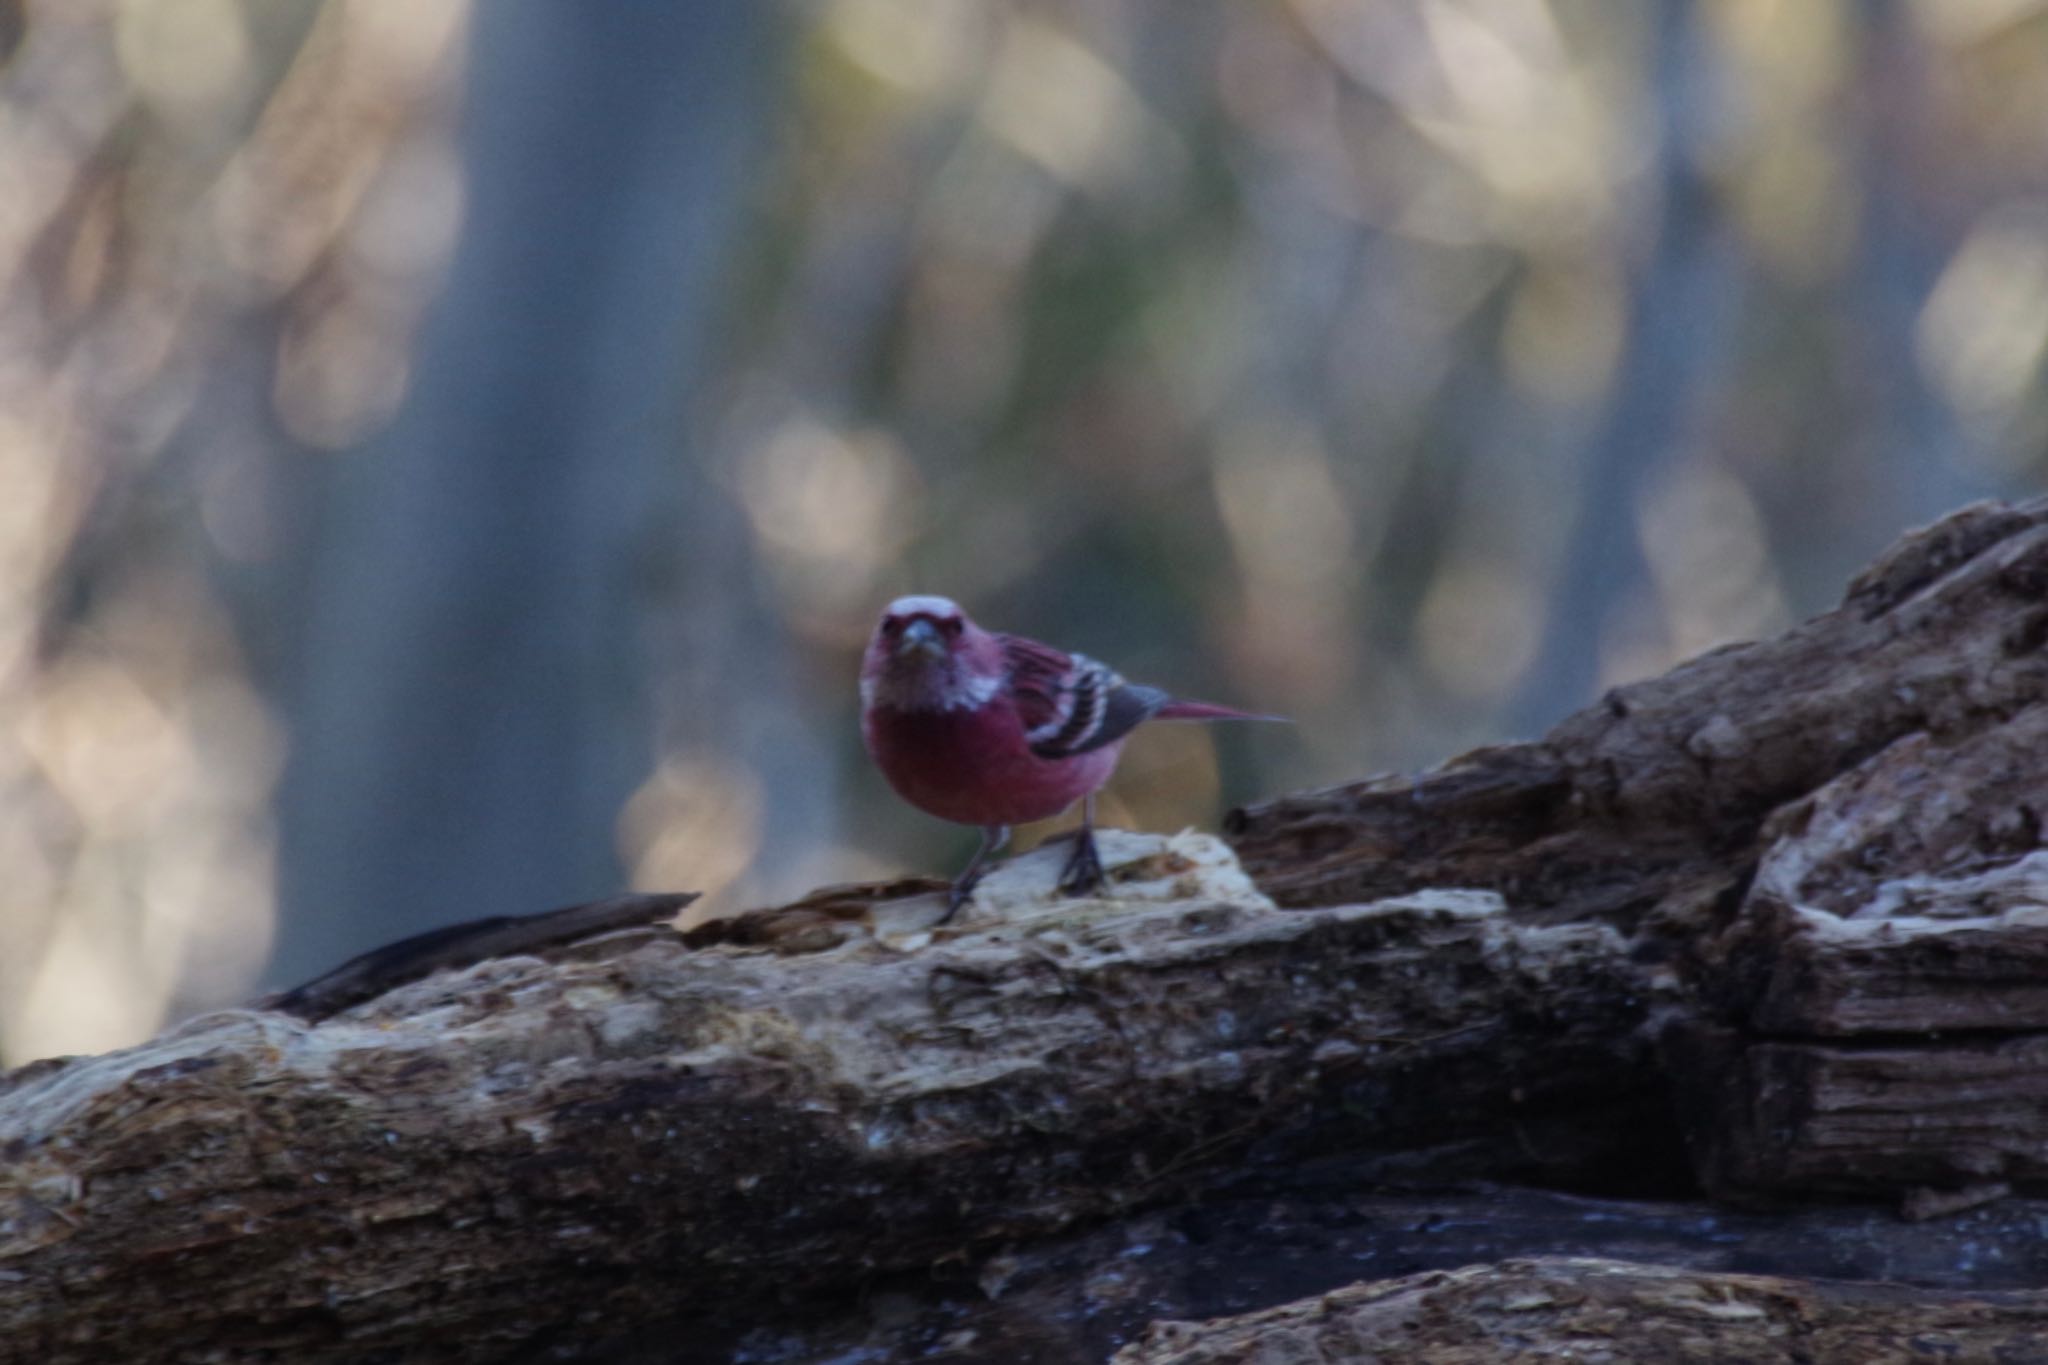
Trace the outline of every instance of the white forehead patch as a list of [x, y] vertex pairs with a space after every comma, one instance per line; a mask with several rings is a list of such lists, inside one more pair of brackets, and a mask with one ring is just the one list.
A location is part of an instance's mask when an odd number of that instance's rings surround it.
[[938, 618], [959, 617], [963, 614], [957, 604], [945, 597], [933, 595], [914, 595], [900, 597], [889, 604], [885, 611], [885, 617], [906, 617], [922, 614]]

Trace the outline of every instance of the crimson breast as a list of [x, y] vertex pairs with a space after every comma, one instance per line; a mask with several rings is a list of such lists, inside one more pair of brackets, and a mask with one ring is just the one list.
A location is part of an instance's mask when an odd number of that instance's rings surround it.
[[862, 730], [868, 750], [894, 790], [908, 802], [939, 818], [980, 826], [1009, 825], [1050, 818], [1107, 782], [1122, 748], [1121, 741], [1072, 757], [1048, 760], [1031, 753], [1014, 707], [998, 705], [942, 710], [900, 711], [882, 704], [868, 711]]

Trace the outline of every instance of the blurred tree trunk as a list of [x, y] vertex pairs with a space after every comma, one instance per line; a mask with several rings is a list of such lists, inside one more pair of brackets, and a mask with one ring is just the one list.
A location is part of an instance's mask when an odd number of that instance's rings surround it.
[[1649, 23], [1656, 44], [1649, 90], [1659, 106], [1649, 179], [1655, 188], [1648, 235], [1634, 268], [1623, 361], [1577, 480], [1575, 514], [1563, 564], [1546, 597], [1541, 649], [1507, 710], [1510, 733], [1537, 733], [1592, 696], [1600, 676], [1601, 652], [1615, 607], [1649, 579], [1638, 531], [1641, 498], [1656, 471], [1668, 463], [1702, 394], [1713, 391], [1730, 361], [1743, 281], [1739, 253], [1727, 239], [1704, 164], [1714, 111], [1715, 62], [1702, 60], [1696, 50], [1706, 43], [1695, 8], [1688, 0], [1668, 0]]
[[[468, 175], [467, 215], [448, 285], [421, 334], [407, 405], [371, 448], [344, 456], [317, 512], [320, 525], [294, 676], [284, 681], [292, 753], [279, 800], [281, 923], [273, 977], [302, 977], [369, 945], [483, 911], [532, 909], [605, 895], [621, 882], [615, 825], [622, 803], [653, 768], [657, 664], [648, 626], [653, 599], [679, 576], [743, 582], [747, 542], [723, 496], [687, 484], [683, 412], [714, 312], [727, 299], [718, 267], [741, 219], [740, 200], [773, 73], [774, 15], [754, 4], [566, 6], [535, 0], [493, 0], [476, 8], [463, 147]], [[713, 747], [759, 709], [776, 705], [778, 632], [771, 621], [710, 619], [691, 641], [709, 657], [729, 659]], [[787, 824], [814, 832], [822, 810], [813, 782], [771, 792]]]
[[1878, 469], [1887, 484], [1876, 495], [1847, 501], [1861, 515], [1853, 543], [1812, 535], [1810, 523], [1786, 519], [1783, 553], [1791, 564], [1835, 545], [1837, 562], [1819, 564], [1819, 573], [1832, 575], [1852, 567], [1862, 546], [1881, 542], [1889, 528], [1931, 518], [1950, 506], [2001, 492], [1983, 433], [1971, 431], [1933, 383], [1917, 350], [1920, 322], [1930, 296], [1960, 241], [1939, 221], [1949, 212], [1926, 168], [1941, 157], [1934, 145], [1941, 121], [1930, 97], [1931, 64], [1908, 0], [1865, 0], [1859, 83], [1862, 92], [1851, 159], [1865, 191], [1855, 273], [1866, 285], [1852, 297], [1866, 375], [1861, 385]]

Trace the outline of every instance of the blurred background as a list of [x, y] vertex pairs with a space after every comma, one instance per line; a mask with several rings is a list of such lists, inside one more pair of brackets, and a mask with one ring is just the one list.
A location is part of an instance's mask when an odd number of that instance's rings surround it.
[[2041, 0], [736, 0], [678, 5], [492, 0], [0, 0], [0, 1060], [106, 1048], [434, 924], [645, 889], [703, 889], [723, 908], [897, 870], [952, 871], [973, 842], [894, 801], [859, 753], [853, 680], [878, 605], [910, 589], [955, 595], [985, 621], [1109, 658], [1132, 677], [1298, 719], [1291, 729], [1157, 727], [1129, 749], [1108, 816], [1157, 829], [1213, 824], [1229, 804], [1536, 734], [1607, 687], [1830, 606], [1848, 574], [1902, 530], [1969, 499], [2042, 486], [2048, 329], [2048, 15]]

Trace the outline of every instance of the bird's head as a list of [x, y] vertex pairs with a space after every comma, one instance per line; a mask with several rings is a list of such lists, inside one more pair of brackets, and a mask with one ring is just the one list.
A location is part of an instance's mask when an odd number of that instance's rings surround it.
[[903, 710], [946, 710], [977, 707], [989, 701], [999, 689], [1005, 672], [1000, 642], [974, 624], [955, 602], [943, 597], [923, 595], [903, 597], [889, 603], [875, 629], [863, 658], [861, 685], [864, 704]]

